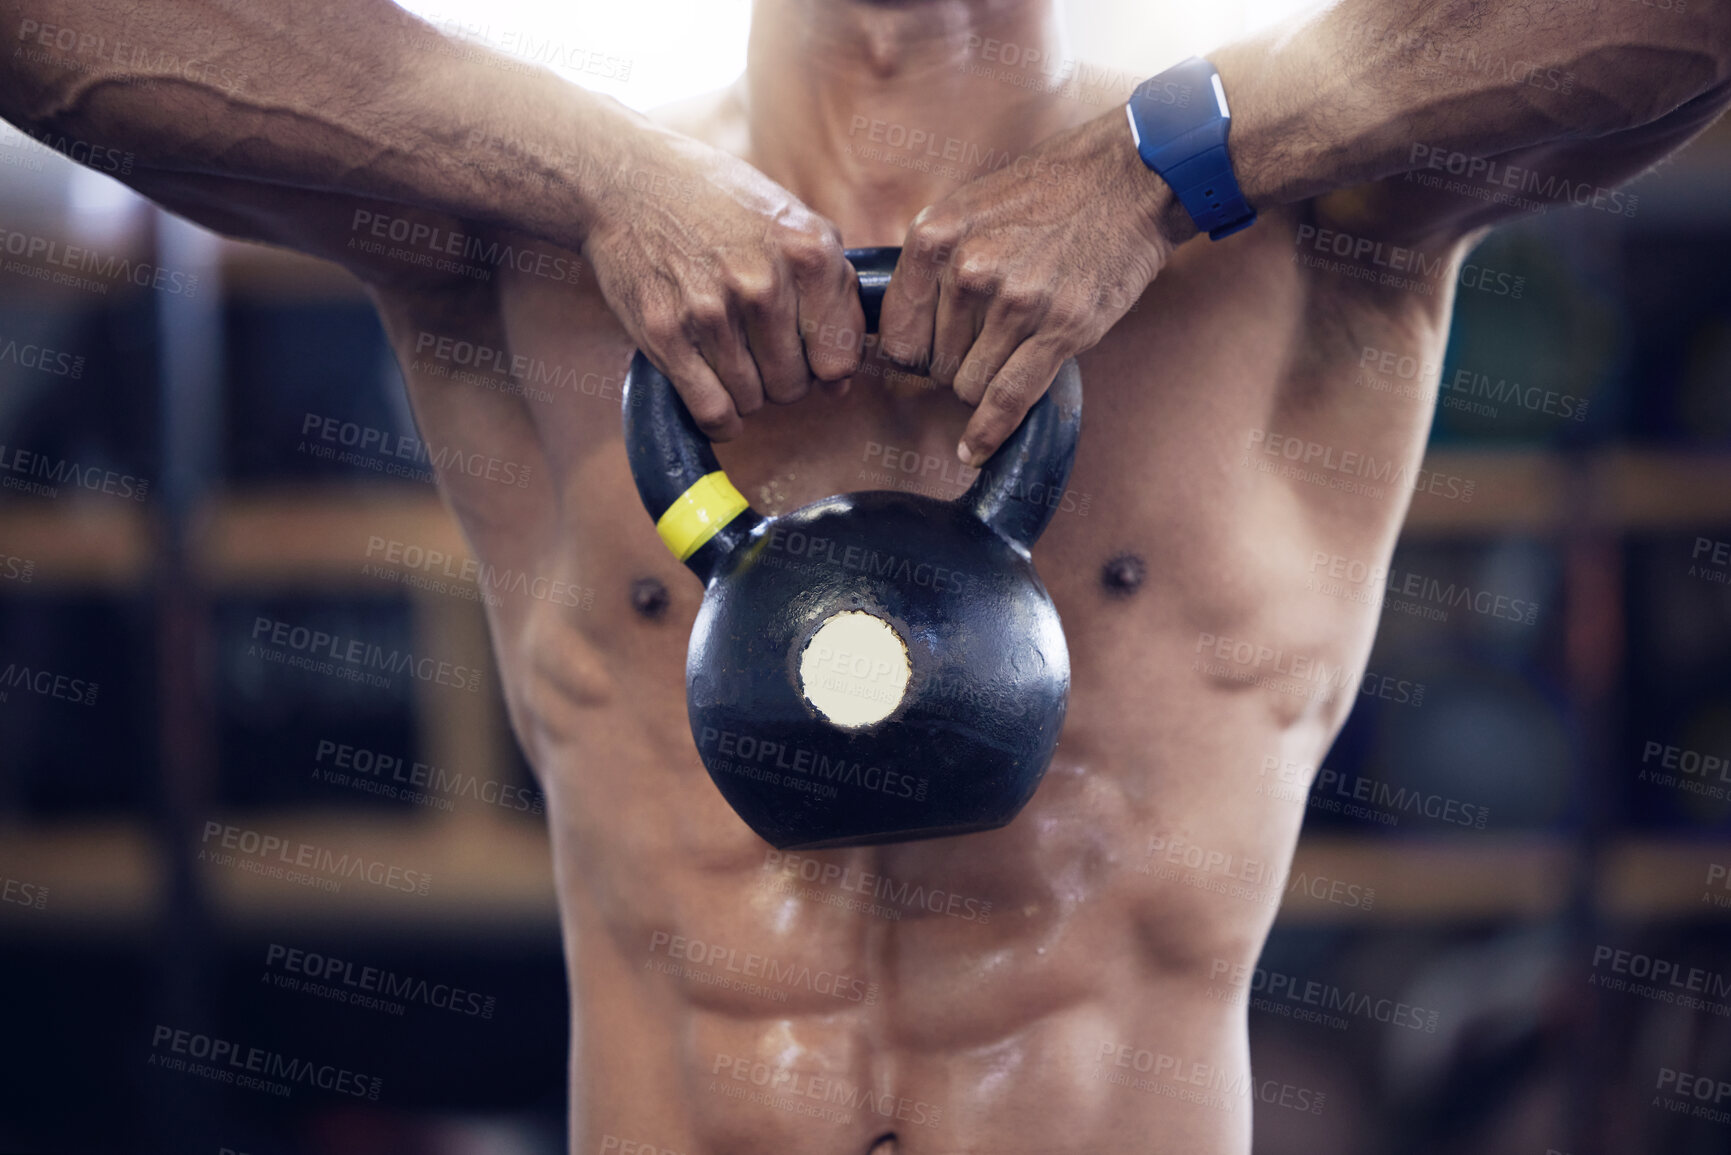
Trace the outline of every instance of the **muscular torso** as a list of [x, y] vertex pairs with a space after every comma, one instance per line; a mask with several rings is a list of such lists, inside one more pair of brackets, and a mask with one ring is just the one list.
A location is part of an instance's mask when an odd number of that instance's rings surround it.
[[[586, 596], [505, 596], [488, 610], [513, 722], [548, 795], [573, 1001], [573, 1150], [862, 1155], [887, 1134], [905, 1155], [965, 1152], [1247, 1152], [1252, 1099], [1243, 1007], [1206, 995], [1222, 966], [1252, 964], [1275, 914], [1302, 816], [1302, 785], [1355, 700], [1374, 631], [1375, 605], [1306, 588], [1318, 555], [1386, 565], [1421, 459], [1433, 397], [1371, 388], [1358, 368], [1367, 346], [1439, 363], [1453, 276], [1434, 277], [1428, 294], [1385, 288], [1295, 264], [1294, 230], [1316, 207], [1277, 211], [1226, 244], [1186, 244], [1131, 313], [1082, 361], [1084, 426], [1070, 487], [1033, 555], [1066, 630], [1074, 675], [1068, 717], [1051, 769], [1024, 813], [999, 832], [885, 847], [778, 856], [726, 807], [697, 758], [683, 706], [685, 645], [703, 590], [661, 544], [627, 473], [617, 406], [630, 346], [587, 277], [576, 285], [507, 270], [485, 288], [453, 297], [377, 292], [426, 441], [530, 467], [524, 487], [450, 471], [441, 484], [483, 563], [548, 578]], [[894, 379], [871, 363], [841, 400], [818, 395], [751, 415], [742, 438], [717, 447], [724, 468], [761, 513], [782, 512], [840, 491], [900, 487], [951, 497], [965, 486], [953, 449], [969, 410], [951, 394]], [[523, 375], [482, 384], [445, 377], [431, 334], [509, 350]], [[1269, 438], [1324, 446], [1333, 465], [1283, 477]], [[897, 236], [846, 235], [848, 245], [895, 243]], [[1373, 468], [1336, 468], [1347, 453], [1375, 460]]]

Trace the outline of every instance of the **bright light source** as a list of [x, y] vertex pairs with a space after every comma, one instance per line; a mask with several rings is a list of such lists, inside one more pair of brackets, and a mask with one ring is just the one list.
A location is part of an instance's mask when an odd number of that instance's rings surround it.
[[[744, 69], [752, 0], [636, 0], [630, 4], [600, 0], [397, 0], [406, 9], [447, 29], [488, 43], [515, 56], [546, 65], [570, 81], [643, 111], [731, 84]], [[1069, 0], [1065, 3], [1075, 59], [1147, 76], [1189, 55], [1202, 53], [1317, 4], [1320, 0], [1215, 0], [1201, 5], [1173, 0]]]
[[398, 0], [402, 7], [448, 31], [479, 40], [512, 55], [547, 66], [558, 75], [589, 90], [609, 95], [636, 109], [644, 110], [726, 86], [744, 70], [751, 0], [638, 0], [634, 3], [606, 3], [599, 0]]

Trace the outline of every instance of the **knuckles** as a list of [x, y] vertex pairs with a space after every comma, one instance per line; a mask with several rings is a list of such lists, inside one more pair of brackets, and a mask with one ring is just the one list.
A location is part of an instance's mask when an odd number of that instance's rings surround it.
[[804, 365], [799, 366], [799, 371], [795, 372], [791, 367], [783, 367], [780, 373], [773, 373], [765, 366], [759, 365], [763, 378], [763, 391], [770, 401], [780, 404], [789, 404], [804, 398], [810, 386], [803, 373]]
[[681, 320], [673, 314], [659, 311], [643, 318], [641, 328], [647, 347], [646, 351], [657, 355], [658, 359], [665, 362], [669, 353], [675, 349], [684, 347], [687, 343], [685, 327]]
[[729, 328], [729, 312], [726, 299], [717, 292], [703, 291], [688, 296], [685, 305], [685, 312], [690, 325], [700, 334], [713, 335]]
[[1092, 320], [1090, 312], [1078, 306], [1073, 300], [1059, 298], [1050, 302], [1045, 314], [1043, 327], [1051, 340], [1055, 351], [1073, 352], [1083, 341], [1085, 332]]
[[825, 381], [838, 381], [851, 375], [857, 370], [860, 360], [857, 353], [831, 347], [820, 346], [815, 348], [807, 344], [807, 360], [812, 373], [818, 378]]
[[986, 392], [980, 403], [980, 408], [994, 415], [993, 428], [1000, 426], [1005, 418], [1019, 417], [1028, 407], [1025, 389], [1018, 383], [1006, 381], [1000, 376]]
[[1003, 284], [997, 293], [997, 299], [1006, 310], [1014, 314], [1023, 316], [1051, 311], [1053, 299], [1049, 287], [1019, 276]]
[[724, 282], [727, 292], [745, 311], [760, 315], [771, 311], [780, 296], [780, 288], [775, 271], [771, 268], [749, 268], [734, 266], [725, 275]]
[[966, 234], [965, 222], [957, 214], [935, 207], [928, 207], [919, 214], [910, 226], [905, 244], [919, 257], [941, 263], [950, 259]]
[[952, 285], [965, 295], [983, 298], [997, 296], [1004, 284], [1004, 279], [990, 258], [977, 255], [970, 255], [964, 258], [960, 257], [952, 264]]
[[774, 238], [774, 244], [795, 274], [803, 278], [816, 278], [832, 268], [846, 265], [844, 252], [838, 237], [815, 217], [790, 223], [778, 223]]
[[726, 393], [713, 390], [707, 390], [687, 402], [687, 407], [695, 423], [707, 433], [714, 434], [725, 429], [735, 411], [734, 401]]

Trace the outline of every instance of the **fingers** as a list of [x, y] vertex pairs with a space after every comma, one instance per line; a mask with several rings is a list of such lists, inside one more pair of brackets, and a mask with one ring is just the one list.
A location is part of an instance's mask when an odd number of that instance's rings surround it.
[[929, 209], [914, 221], [886, 295], [880, 326], [880, 341], [886, 355], [905, 368], [925, 372], [935, 383], [952, 386], [960, 399], [976, 408], [958, 446], [958, 456], [968, 465], [978, 467], [1007, 439], [1049, 385], [1070, 350], [1059, 337], [1069, 334], [1067, 323], [1041, 328], [1052, 309], [1052, 286], [1044, 279], [1014, 272], [1004, 260], [979, 252], [958, 252], [958, 246], [979, 249]]
[[788, 246], [786, 254], [792, 276], [797, 314], [797, 334], [803, 345], [803, 362], [812, 379], [838, 385], [837, 392], [845, 391], [845, 380], [857, 371], [862, 354], [865, 323], [854, 269], [846, 259], [838, 237], [832, 230], [819, 237], [808, 237]]
[[[798, 305], [796, 293], [790, 281], [768, 302], [745, 299], [741, 300], [744, 341], [761, 382], [760, 404], [764, 395], [771, 401], [783, 404], [797, 401], [809, 390], [812, 380], [799, 332], [795, 327]], [[754, 411], [740, 407], [741, 415]]]
[[1039, 329], [1053, 302], [1049, 271], [1021, 268], [1025, 261], [1004, 251], [987, 236], [970, 234], [955, 214], [935, 206], [922, 211], [909, 228], [901, 256], [886, 295], [880, 325], [880, 343], [886, 356], [903, 368], [926, 374], [935, 384], [953, 386], [959, 397], [970, 405], [981, 404], [994, 377], [1026, 338]]
[[[950, 289], [939, 289], [930, 365], [926, 370], [927, 376], [938, 386], [955, 386], [960, 394], [963, 387], [958, 375], [965, 359], [979, 336], [989, 304], [987, 300]], [[972, 398], [964, 397], [972, 405], [985, 385], [982, 380], [981, 388]]]
[[761, 408], [765, 400], [783, 404], [800, 400], [816, 382], [844, 382], [858, 368], [864, 322], [853, 271], [832, 228], [814, 220], [800, 225], [771, 224], [762, 250], [732, 255], [726, 268], [711, 272], [697, 289], [687, 288], [677, 306], [658, 309], [658, 322], [645, 325], [660, 338], [644, 350], [665, 367], [698, 426], [714, 441], [728, 440], [742, 432], [741, 418]]
[[743, 325], [731, 314], [726, 299], [713, 283], [691, 290], [663, 283], [647, 290], [639, 284], [635, 330], [639, 349], [666, 374], [701, 430], [714, 441], [730, 440], [741, 432], [740, 415], [762, 407], [763, 386], [750, 353]]
[[954, 246], [948, 223], [936, 220], [930, 207], [915, 217], [906, 235], [897, 265], [885, 295], [879, 321], [879, 346], [886, 357], [903, 368], [922, 373], [931, 362], [942, 276]]
[[964, 356], [953, 377], [953, 387], [958, 397], [968, 405], [977, 407], [985, 396], [991, 383], [998, 377], [1011, 357], [1030, 335], [1032, 327], [1006, 309], [989, 309], [981, 333], [964, 350]]
[[1049, 387], [1064, 359], [1061, 350], [1048, 340], [1036, 337], [1022, 342], [991, 381], [967, 426], [958, 445], [958, 456], [969, 466], [980, 467], [1019, 426], [1031, 407]]
[[742, 321], [729, 316], [718, 325], [709, 319], [705, 309], [705, 319], [697, 323], [693, 336], [702, 359], [713, 371], [724, 391], [731, 399], [736, 414], [742, 418], [763, 407], [764, 385], [753, 357]]
[[669, 359], [653, 358], [664, 370], [698, 426], [713, 441], [726, 441], [738, 436], [744, 428], [734, 398], [696, 349], [688, 343], [676, 346], [676, 352]]

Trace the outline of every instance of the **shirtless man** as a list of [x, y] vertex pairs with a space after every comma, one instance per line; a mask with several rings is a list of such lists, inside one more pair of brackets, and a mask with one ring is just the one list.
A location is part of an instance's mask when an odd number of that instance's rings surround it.
[[[1203, 994], [1219, 964], [1253, 966], [1274, 916], [1304, 809], [1254, 789], [1265, 766], [1315, 767], [1360, 692], [1378, 607], [1306, 590], [1316, 557], [1386, 567], [1421, 468], [1436, 380], [1413, 395], [1373, 388], [1359, 375], [1389, 357], [1440, 364], [1458, 267], [1476, 237], [1511, 210], [1490, 197], [1512, 165], [1539, 174], [1558, 203], [1599, 195], [1679, 146], [1724, 109], [1731, 75], [1731, 19], [1712, 7], [1353, 0], [1213, 55], [1233, 107], [1232, 158], [1259, 223], [1221, 243], [1187, 239], [1187, 222], [1132, 149], [1122, 111], [1024, 85], [982, 60], [987, 40], [1063, 58], [1054, 0], [756, 0], [748, 75], [734, 89], [667, 114], [666, 124], [743, 158], [835, 226], [847, 246], [906, 243], [882, 345], [952, 389], [900, 375], [874, 354], [844, 390], [780, 406], [811, 383], [771, 354], [791, 337], [741, 326], [729, 353], [702, 348], [715, 380], [686, 364], [681, 392], [719, 435], [722, 466], [761, 512], [790, 510], [917, 457], [929, 488], [959, 493], [955, 446], [974, 457], [1011, 427], [1064, 356], [1081, 350], [1086, 418], [1068, 500], [1033, 553], [1065, 623], [1074, 674], [1068, 719], [1047, 778], [1016, 822], [988, 834], [786, 858], [773, 852], [727, 808], [698, 763], [682, 705], [685, 643], [702, 591], [659, 541], [627, 474], [616, 403], [566, 390], [546, 400], [462, 384], [428, 371], [446, 337], [617, 382], [635, 345], [630, 275], [559, 281], [507, 264], [487, 280], [415, 272], [352, 248], [356, 205], [461, 232], [506, 236], [507, 208], [479, 222], [433, 212], [433, 196], [363, 184], [395, 158], [385, 148], [281, 160], [317, 171], [295, 187], [241, 184], [216, 174], [263, 165], [269, 139], [207, 150], [199, 164], [151, 166], [138, 188], [226, 232], [292, 245], [343, 263], [368, 284], [398, 352], [424, 438], [534, 467], [526, 489], [452, 473], [441, 487], [481, 560], [600, 590], [595, 611], [511, 598], [487, 609], [512, 722], [547, 794], [573, 1004], [572, 1150], [728, 1155], [1178, 1152], [1241, 1155], [1251, 1147], [1245, 1009]], [[984, 176], [889, 163], [866, 149], [878, 122], [966, 143], [963, 154], [1032, 158]], [[820, 312], [846, 353], [850, 286], [827, 249], [812, 260], [815, 308], [801, 318], [811, 379], [835, 375]], [[634, 216], [592, 226], [583, 255], [629, 233], [647, 250], [677, 230], [677, 199], [638, 195]], [[124, 94], [6, 109], [10, 117], [113, 136]], [[550, 213], [525, 203], [523, 233], [545, 248]], [[395, 205], [340, 196], [333, 172]], [[1290, 445], [1326, 464], [1284, 475]]]

